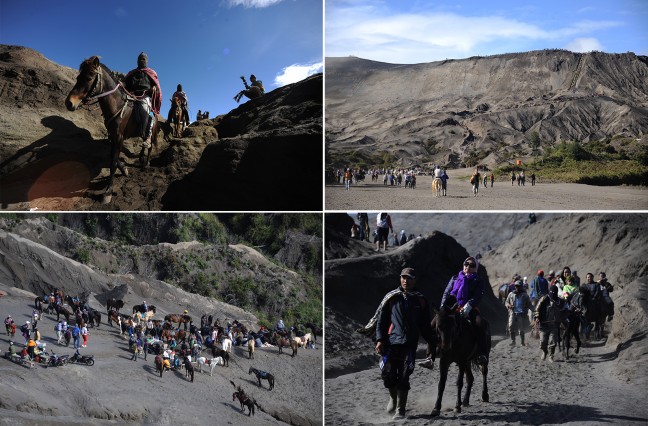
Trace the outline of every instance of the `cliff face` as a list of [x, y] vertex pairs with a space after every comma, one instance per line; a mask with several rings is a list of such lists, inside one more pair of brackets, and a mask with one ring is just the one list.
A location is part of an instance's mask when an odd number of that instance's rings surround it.
[[575, 141], [586, 142], [614, 136], [640, 137], [648, 128], [648, 58], [631, 54], [609, 54], [598, 52], [583, 54], [559, 50], [548, 50], [410, 65], [392, 65], [352, 58], [327, 58], [326, 117], [328, 150], [333, 154], [356, 150], [367, 155], [376, 150], [384, 150], [402, 159], [458, 163], [473, 149], [491, 152], [485, 163], [495, 164], [512, 153], [521, 156], [530, 154], [529, 138], [536, 131], [541, 141], [541, 149], [560, 141]]

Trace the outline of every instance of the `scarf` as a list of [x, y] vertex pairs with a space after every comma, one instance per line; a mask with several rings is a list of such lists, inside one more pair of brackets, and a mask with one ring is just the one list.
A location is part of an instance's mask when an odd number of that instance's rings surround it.
[[466, 282], [473, 279], [477, 276], [477, 273], [467, 275], [462, 271], [460, 271], [454, 283], [453, 288], [450, 293], [456, 297], [458, 302], [459, 306], [463, 306], [470, 298], [470, 289], [466, 287]]
[[400, 285], [398, 288], [386, 294], [380, 303], [375, 313], [368, 323], [363, 327], [355, 331], [368, 337], [375, 336], [376, 326], [377, 321], [384, 306], [391, 298], [397, 295], [402, 294], [406, 297], [415, 296], [423, 296], [420, 292], [416, 291], [408, 292], [403, 291]]

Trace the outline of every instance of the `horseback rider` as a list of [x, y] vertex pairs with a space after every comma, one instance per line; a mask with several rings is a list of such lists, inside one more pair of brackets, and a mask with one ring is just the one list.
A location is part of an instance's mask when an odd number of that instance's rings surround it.
[[148, 67], [148, 57], [145, 52], [141, 52], [137, 60], [137, 68], [130, 71], [126, 76], [124, 80], [125, 88], [138, 99], [136, 111], [140, 118], [139, 122], [142, 130], [143, 148], [151, 148], [151, 140], [152, 130], [156, 121], [156, 114], [159, 114], [161, 106], [162, 96], [159, 80], [156, 72], [152, 69]]
[[486, 325], [479, 311], [478, 306], [485, 292], [485, 285], [482, 279], [477, 273], [478, 267], [477, 261], [474, 257], [470, 256], [463, 263], [463, 269], [456, 275], [451, 278], [445, 290], [442, 298], [441, 305], [443, 306], [448, 295], [452, 295], [456, 297], [462, 317], [470, 319], [471, 323], [474, 325], [477, 337], [478, 353], [477, 362], [481, 365], [487, 365], [489, 353], [488, 355], [486, 340]]
[[387, 408], [388, 413], [396, 412], [393, 419], [404, 419], [408, 395], [410, 387], [409, 378], [414, 369], [414, 362], [420, 334], [426, 340], [431, 347], [435, 347], [435, 339], [431, 324], [429, 305], [425, 297], [420, 293], [414, 290], [416, 282], [416, 274], [414, 268], [404, 268], [400, 275], [400, 286], [386, 295], [383, 299], [376, 313], [364, 330], [370, 331], [375, 325], [376, 351], [381, 356], [380, 367], [384, 386], [389, 390], [390, 398]]
[[182, 109], [182, 113], [181, 120], [183, 120], [186, 126], [190, 124], [188, 109], [188, 98], [186, 93], [184, 92], [181, 84], [178, 84], [176, 92], [172, 95], [171, 102], [171, 107], [168, 114], [168, 122], [170, 123], [175, 114], [176, 109], [176, 105], [173, 101], [173, 99], [178, 98]]
[[262, 96], [265, 94], [265, 90], [261, 81], [256, 79], [256, 77], [253, 73], [250, 77], [251, 84], [249, 86], [244, 76], [240, 77], [244, 84], [245, 89], [237, 94], [233, 99], [238, 103], [243, 95], [244, 95], [250, 99], [254, 99]]
[[530, 296], [534, 309], [537, 304], [537, 301], [543, 296], [547, 295], [549, 290], [549, 285], [548, 281], [544, 277], [544, 270], [538, 270], [537, 275], [530, 284], [531, 292]]
[[515, 345], [515, 337], [518, 327], [522, 346], [525, 346], [525, 338], [524, 324], [528, 314], [528, 310], [532, 308], [531, 299], [524, 289], [523, 282], [518, 279], [515, 283], [515, 291], [508, 294], [505, 305], [509, 311], [509, 328], [511, 339], [511, 346]]
[[550, 287], [549, 294], [542, 297], [538, 303], [534, 316], [535, 321], [539, 321], [539, 325], [541, 333], [540, 346], [542, 353], [541, 359], [544, 360], [546, 359], [549, 338], [551, 337], [551, 343], [549, 344], [550, 356], [550, 361], [553, 362], [555, 348], [559, 338], [560, 325], [564, 316], [566, 315], [567, 303], [562, 299], [558, 297], [558, 286], [555, 285]]
[[608, 315], [607, 320], [612, 322], [614, 314], [614, 304], [609, 294], [613, 291], [613, 287], [611, 283], [607, 280], [605, 272], [599, 272], [599, 279], [598, 283], [600, 287], [601, 294], [607, 306], [608, 310]]

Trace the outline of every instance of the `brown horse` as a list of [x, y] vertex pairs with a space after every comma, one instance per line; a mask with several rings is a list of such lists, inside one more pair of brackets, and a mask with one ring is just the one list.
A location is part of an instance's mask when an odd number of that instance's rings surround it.
[[241, 408], [241, 412], [245, 413], [244, 412], [246, 406], [249, 411], [248, 416], [254, 415], [255, 409], [255, 405], [259, 406], [258, 405], [255, 400], [246, 395], [242, 390], [238, 390], [233, 393], [233, 397], [232, 401], [239, 400]]
[[[138, 99], [126, 91], [122, 84], [115, 83], [108, 70], [101, 64], [97, 56], [92, 56], [81, 63], [76, 83], [65, 100], [65, 105], [69, 111], [76, 111], [80, 106], [96, 102], [100, 105], [111, 146], [110, 163], [110, 176], [108, 185], [103, 195], [102, 203], [110, 203], [113, 195], [113, 181], [117, 167], [125, 177], [129, 175], [126, 166], [119, 158], [125, 139], [141, 136], [140, 127], [135, 119], [134, 104]], [[152, 147], [157, 146], [158, 120], [156, 120], [152, 132], [152, 145], [146, 154], [143, 146], [139, 155], [140, 165], [145, 169], [150, 161]]]
[[157, 355], [155, 358], [155, 362], [156, 372], [160, 371], [159, 372], [161, 378], [163, 373], [164, 368], [163, 364], [163, 360], [161, 355]]
[[250, 338], [249, 340], [248, 338], [247, 344], [249, 359], [254, 359], [255, 341], [254, 339]]
[[170, 323], [177, 323], [179, 328], [180, 324], [185, 324], [185, 330], [188, 323], [189, 325], [192, 321], [192, 319], [189, 315], [183, 314], [169, 314], [165, 316], [164, 320], [169, 322]]

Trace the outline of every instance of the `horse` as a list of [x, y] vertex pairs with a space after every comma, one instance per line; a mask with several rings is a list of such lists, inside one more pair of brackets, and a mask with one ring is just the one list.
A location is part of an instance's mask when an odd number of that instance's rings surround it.
[[155, 361], [156, 372], [160, 371], [159, 372], [161, 378], [163, 373], [164, 368], [163, 363], [163, 359], [161, 355], [157, 355], [155, 358], [154, 363]]
[[72, 332], [70, 328], [68, 328], [64, 334], [65, 344], [66, 347], [69, 347], [70, 340], [72, 339]]
[[88, 324], [93, 327], [99, 327], [99, 326], [101, 322], [101, 313], [98, 311], [94, 309], [89, 309], [88, 314]]
[[184, 367], [186, 372], [185, 377], [189, 377], [190, 376], [192, 383], [194, 380], [194, 368], [189, 358], [185, 358], [184, 361]]
[[116, 311], [119, 311], [124, 305], [124, 303], [122, 299], [117, 300], [114, 298], [112, 298], [107, 300], [107, 309], [108, 313], [113, 307]]
[[276, 340], [276, 342], [279, 348], [279, 354], [283, 353], [283, 346], [290, 347], [292, 350], [291, 358], [292, 357], [296, 356], [298, 349], [298, 345], [296, 341], [287, 337], [278, 336]]
[[223, 349], [218, 349], [214, 346], [212, 346], [211, 351], [212, 349], [212, 354], [213, 358], [221, 357], [223, 360], [225, 364], [224, 366], [228, 367], [229, 365], [230, 354], [225, 350]]
[[70, 323], [68, 322], [70, 321], [70, 317], [72, 313], [63, 306], [59, 304], [60, 305], [56, 305], [57, 322], [58, 321], [60, 320], [60, 315], [62, 314], [65, 318], [66, 322]]
[[138, 313], [143, 313], [145, 314], [150, 311], [151, 312], [156, 313], [156, 308], [154, 305], [150, 305], [148, 306], [148, 310], [144, 308], [143, 304], [141, 305], [135, 305], [133, 308], [132, 313], [134, 314], [140, 312]]
[[241, 407], [241, 412], [245, 413], [244, 412], [246, 406], [249, 411], [248, 416], [254, 415], [255, 409], [255, 405], [258, 406], [255, 400], [246, 395], [242, 390], [238, 390], [233, 393], [233, 397], [232, 401], [239, 400]]
[[[474, 334], [473, 327], [466, 319], [456, 317], [457, 302], [455, 296], [449, 296], [440, 310], [436, 312], [432, 325], [436, 332], [440, 349], [440, 375], [436, 404], [430, 416], [434, 417], [439, 415], [449, 367], [454, 362], [459, 366], [459, 372], [457, 380], [457, 397], [455, 412], [460, 413], [462, 405], [469, 406], [470, 396], [474, 378], [470, 365], [481, 370], [483, 380], [482, 401], [489, 402], [487, 383], [488, 364], [479, 367], [475, 360], [478, 355], [477, 346], [477, 338]], [[462, 402], [461, 395], [464, 373], [467, 379], [467, 387]], [[490, 351], [490, 330], [487, 322], [486, 327], [488, 335], [487, 341], [488, 345], [487, 350]]]
[[441, 197], [442, 195], [441, 191], [442, 187], [442, 179], [437, 177], [433, 179], [432, 184], [432, 190], [435, 194], [436, 197]]
[[249, 370], [249, 374], [255, 373], [257, 380], [258, 378], [258, 383], [259, 387], [262, 387], [261, 381], [262, 379], [266, 379], [268, 381], [269, 385], [269, 390], [272, 390], [274, 388], [275, 380], [273, 375], [264, 371], [256, 369], [257, 368], [250, 367]]
[[80, 297], [77, 296], [76, 298], [72, 296], [68, 295], [69, 296], [66, 296], [65, 300], [72, 310], [73, 311], [75, 311], [80, 308], [83, 304]]
[[205, 357], [198, 357], [197, 360], [199, 366], [199, 370], [202, 374], [202, 365], [206, 365], [210, 366], [210, 377], [212, 376], [214, 368], [218, 365], [224, 366], [225, 364], [224, 359], [221, 357], [215, 357], [211, 359], [209, 359]]
[[232, 340], [228, 338], [224, 338], [221, 343], [222, 345], [223, 350], [229, 353], [231, 353], [233, 344]]
[[[92, 56], [81, 63], [76, 83], [66, 98], [65, 105], [69, 111], [75, 111], [81, 106], [97, 102], [100, 106], [104, 119], [104, 123], [108, 133], [111, 147], [110, 162], [110, 175], [107, 187], [103, 195], [102, 202], [106, 204], [112, 202], [114, 176], [117, 168], [127, 177], [128, 172], [126, 167], [119, 157], [122, 150], [124, 139], [141, 136], [140, 124], [136, 121], [134, 112], [136, 108], [134, 104], [138, 99], [126, 91], [122, 83], [115, 83], [110, 73], [100, 62], [98, 56]], [[151, 135], [152, 143], [145, 156], [145, 146], [141, 150], [139, 156], [140, 164], [143, 170], [149, 165], [152, 147], [157, 145], [157, 137], [159, 121], [155, 120]]]
[[183, 314], [169, 314], [165, 316], [164, 320], [169, 322], [172, 323], [177, 323], [179, 329], [180, 324], [184, 324], [185, 330], [186, 330], [188, 324], [192, 323], [192, 319], [189, 315]]
[[175, 138], [181, 138], [184, 128], [184, 123], [182, 119], [183, 111], [180, 97], [178, 95], [172, 99], [173, 110], [174, 112], [171, 118], [171, 122], [175, 125], [173, 127], [174, 133]]
[[254, 359], [255, 341], [254, 339], [250, 338], [247, 342], [248, 351], [249, 359]]
[[313, 337], [313, 341], [316, 342], [317, 340], [317, 334], [321, 335], [322, 333], [322, 328], [313, 323], [307, 323], [306, 322], [305, 327], [311, 330], [311, 333]]
[[586, 339], [589, 340], [592, 327], [592, 323], [594, 323], [595, 338], [598, 340], [603, 338], [603, 331], [605, 322], [608, 312], [608, 310], [602, 297], [593, 300], [588, 290], [584, 292], [585, 311], [584, 318], [585, 318], [583, 330]]
[[562, 344], [562, 348], [565, 359], [569, 359], [569, 353], [571, 341], [571, 337], [575, 336], [577, 345], [575, 351], [578, 355], [581, 345], [581, 341], [579, 331], [582, 316], [581, 313], [572, 307], [568, 312], [561, 324], [562, 338], [561, 337]]

